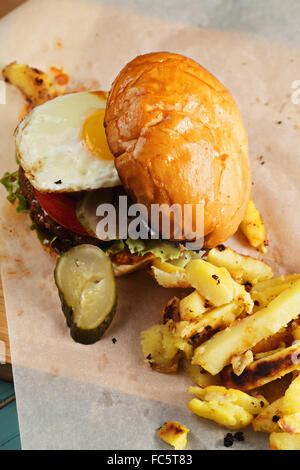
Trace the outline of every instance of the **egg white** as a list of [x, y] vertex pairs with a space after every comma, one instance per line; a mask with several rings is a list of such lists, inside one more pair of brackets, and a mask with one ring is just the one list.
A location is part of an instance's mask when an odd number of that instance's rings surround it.
[[16, 148], [18, 157], [27, 177], [35, 188], [42, 192], [70, 192], [95, 189], [103, 187], [112, 187], [121, 184], [113, 160], [102, 160], [93, 155], [82, 140], [82, 130], [85, 120], [97, 110], [106, 106], [106, 100], [100, 96], [89, 92], [80, 92], [66, 95], [56, 98], [36, 108], [21, 122], [16, 131]]

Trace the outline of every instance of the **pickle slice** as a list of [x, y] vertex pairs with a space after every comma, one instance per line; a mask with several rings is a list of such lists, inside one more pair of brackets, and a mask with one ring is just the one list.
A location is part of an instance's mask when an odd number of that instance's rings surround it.
[[58, 259], [54, 273], [55, 282], [58, 289], [63, 311], [73, 339], [77, 342], [84, 344], [91, 344], [101, 339], [103, 335], [111, 323], [115, 314], [117, 302], [116, 285], [111, 261], [107, 255], [98, 247], [86, 244], [82, 244], [74, 247], [65, 253]]

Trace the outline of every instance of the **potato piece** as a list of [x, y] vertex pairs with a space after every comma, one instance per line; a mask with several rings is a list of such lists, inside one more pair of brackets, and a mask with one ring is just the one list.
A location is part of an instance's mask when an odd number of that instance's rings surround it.
[[270, 281], [264, 281], [257, 284], [250, 291], [252, 299], [253, 299], [258, 310], [266, 306], [276, 297], [282, 292], [293, 285], [296, 281], [300, 279], [300, 277], [297, 273], [296, 275], [285, 276], [281, 276], [278, 278], [271, 279]]
[[259, 248], [261, 252], [266, 253], [267, 249], [266, 247], [268, 244], [266, 235], [266, 231], [261, 218], [260, 214], [255, 205], [252, 199], [250, 199], [243, 219], [240, 225], [241, 230], [249, 241], [250, 245], [256, 248]]
[[155, 370], [158, 370], [164, 372], [173, 372], [177, 370], [179, 358], [177, 354], [178, 352], [170, 326], [167, 324], [165, 325], [154, 325], [147, 330], [141, 333], [143, 354], [145, 358]]
[[258, 282], [251, 290], [251, 293], [262, 292], [275, 287], [287, 284], [286, 288], [291, 287], [296, 281], [300, 279], [300, 274], [293, 274], [289, 275], [284, 275], [267, 280]]
[[281, 430], [288, 433], [293, 434], [300, 434], [300, 412], [292, 414], [291, 414], [287, 416], [283, 416], [278, 422], [278, 424]]
[[198, 364], [213, 375], [219, 373], [224, 367], [230, 363], [233, 356], [241, 354], [250, 349], [259, 342], [275, 333], [285, 326], [292, 320], [298, 317], [300, 310], [300, 281], [297, 281], [293, 286], [283, 292], [272, 301], [268, 306], [249, 316], [240, 320], [236, 320], [231, 326], [216, 334], [210, 339], [198, 347], [195, 351], [192, 363]]
[[273, 432], [272, 432], [270, 436], [270, 448], [273, 450], [300, 450], [300, 434], [296, 434], [292, 435], [287, 433]]
[[300, 412], [300, 375], [297, 375], [292, 381], [285, 393], [281, 409], [282, 409], [282, 413], [284, 416]]
[[163, 323], [168, 323], [171, 319], [173, 322], [177, 322], [180, 320], [179, 307], [179, 302], [180, 302], [179, 298], [175, 297], [173, 297], [167, 304], [163, 311], [162, 320]]
[[155, 258], [151, 265], [160, 270], [171, 274], [177, 272], [185, 273], [184, 268], [175, 265], [168, 262], [163, 261], [159, 258]]
[[273, 272], [270, 266], [263, 262], [257, 259], [255, 259], [249, 256], [242, 255], [227, 247], [226, 248], [221, 245], [222, 249], [217, 247], [210, 250], [207, 256], [207, 261], [213, 264], [213, 265], [226, 268], [235, 280], [241, 283], [247, 283], [255, 284], [259, 281], [267, 280], [273, 277]]
[[164, 271], [152, 265], [150, 268], [150, 272], [155, 279], [159, 285], [165, 288], [185, 288], [190, 287], [190, 285], [186, 278], [186, 274], [180, 270], [176, 269], [175, 271], [171, 272]]
[[245, 368], [253, 362], [254, 358], [253, 354], [251, 350], [249, 350], [244, 353], [235, 357], [234, 355], [231, 361], [233, 371], [235, 375], [240, 376], [243, 372]]
[[29, 67], [28, 65], [13, 62], [5, 67], [2, 71], [3, 76], [5, 80], [22, 91], [27, 98], [35, 106], [40, 105], [58, 96], [58, 93], [51, 79], [47, 74], [36, 68]]
[[266, 357], [253, 362], [248, 366], [240, 376], [234, 374], [231, 368], [226, 369], [223, 374], [223, 379], [224, 383], [227, 387], [231, 387], [246, 391], [259, 387], [269, 382], [279, 378], [295, 370], [300, 370], [300, 343], [298, 343], [274, 353]]
[[191, 260], [187, 265], [185, 269], [187, 280], [200, 294], [215, 306], [219, 306], [230, 303], [237, 295], [237, 284], [231, 277], [227, 269], [217, 267], [201, 259]]
[[251, 313], [253, 306], [253, 302], [248, 292], [246, 292], [245, 288], [232, 279], [226, 268], [218, 267], [201, 259], [190, 260], [185, 269], [187, 281], [206, 299], [213, 305], [218, 307], [229, 303], [236, 298], [242, 300], [245, 304], [246, 312]]
[[157, 431], [158, 437], [167, 443], [173, 446], [175, 450], [184, 450], [186, 446], [187, 442], [187, 434], [191, 431], [185, 426], [176, 421], [168, 421], [163, 424]]
[[252, 422], [252, 426], [254, 431], [258, 431], [268, 433], [279, 431], [278, 423], [278, 419], [280, 416], [280, 410], [283, 398], [279, 398], [268, 406], [262, 409], [262, 411], [256, 416]]
[[234, 301], [226, 305], [217, 308], [213, 308], [194, 320], [177, 322], [175, 326], [177, 335], [183, 338], [191, 338], [196, 335], [197, 335], [199, 339], [207, 334], [207, 333], [222, 329], [231, 324], [243, 311], [243, 304], [237, 301]]
[[[255, 354], [255, 360], [263, 359], [268, 357], [276, 353], [284, 350], [285, 348], [285, 346], [283, 345], [273, 350], [267, 351], [262, 352], [258, 353]], [[235, 374], [238, 375], [240, 374]]]
[[142, 342], [142, 348], [145, 358], [150, 364], [152, 368], [159, 372], [168, 373], [175, 372], [177, 369], [179, 360], [182, 356], [181, 352], [185, 354], [189, 359], [192, 356], [193, 348], [189, 342], [175, 336], [173, 332], [173, 323], [171, 320], [169, 323], [154, 325], [147, 330], [141, 333]]
[[253, 415], [240, 406], [234, 404], [229, 402], [219, 403], [215, 401], [204, 401], [194, 398], [187, 405], [190, 410], [194, 413], [201, 417], [206, 418], [212, 420], [221, 425], [229, 429], [240, 429], [245, 427], [249, 425], [253, 418]]
[[259, 356], [265, 353], [270, 354], [270, 351], [280, 348], [288, 346], [293, 342], [293, 336], [290, 328], [289, 327], [283, 328], [273, 335], [261, 341], [255, 345], [252, 349], [255, 359], [265, 356]]
[[204, 388], [194, 387], [189, 387], [188, 391], [193, 393], [202, 400], [210, 402], [227, 403], [232, 403], [239, 406], [243, 408], [251, 414], [255, 415], [260, 413], [263, 407], [268, 405], [268, 401], [263, 398], [258, 399], [239, 390], [233, 389], [228, 389], [223, 386], [210, 385]]
[[180, 318], [182, 320], [186, 320], [188, 321], [202, 316], [203, 313], [207, 311], [210, 306], [207, 300], [203, 297], [195, 290], [195, 291], [190, 294], [182, 299], [179, 304]]
[[181, 360], [181, 364], [184, 370], [191, 379], [194, 382], [200, 387], [206, 387], [209, 385], [218, 385], [220, 382], [220, 378], [217, 374], [217, 376], [213, 376], [209, 374], [203, 369], [199, 366], [195, 365], [192, 365], [190, 361], [186, 359]]

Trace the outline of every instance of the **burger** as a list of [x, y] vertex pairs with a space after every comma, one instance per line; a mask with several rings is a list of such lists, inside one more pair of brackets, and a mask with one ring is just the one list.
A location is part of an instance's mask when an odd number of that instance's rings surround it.
[[[192, 59], [168, 52], [158, 52], [138, 56], [124, 67], [114, 81], [108, 95], [103, 92], [79, 92], [59, 96], [36, 107], [22, 120], [15, 132], [16, 154], [19, 165], [18, 175], [1, 180], [10, 191], [17, 189], [19, 200], [31, 218], [32, 228], [48, 251], [56, 257], [78, 244], [92, 244], [100, 247], [111, 257], [116, 275], [124, 274], [147, 264], [156, 256], [164, 260], [173, 260], [182, 258], [187, 240], [187, 218], [180, 218], [181, 237], [176, 237], [174, 222], [169, 238], [165, 240], [162, 234], [163, 217], [170, 216], [169, 208], [175, 204], [183, 208], [187, 205], [202, 208], [203, 223], [198, 234], [193, 210], [188, 221], [196, 240], [203, 237], [203, 247], [209, 248], [219, 245], [235, 233], [243, 217], [250, 197], [251, 179], [248, 157], [247, 135], [238, 107], [230, 93], [213, 75]], [[99, 237], [97, 226], [99, 219], [96, 214], [97, 206], [108, 202], [118, 209], [121, 194], [128, 196], [130, 202], [142, 205], [150, 212], [154, 204], [164, 208], [153, 239], [137, 239], [120, 237], [118, 233], [111, 237]], [[146, 222], [150, 234], [151, 218]]]

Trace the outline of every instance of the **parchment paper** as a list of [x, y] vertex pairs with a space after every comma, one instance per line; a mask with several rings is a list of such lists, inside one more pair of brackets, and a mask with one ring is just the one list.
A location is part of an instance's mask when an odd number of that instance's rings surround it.
[[[2, 275], [8, 321], [22, 441], [23, 448], [166, 448], [155, 436], [155, 429], [167, 419], [180, 419], [192, 429], [189, 448], [221, 448], [225, 430], [192, 415], [185, 407], [191, 396], [186, 391], [190, 381], [181, 374], [167, 375], [155, 373], [144, 363], [140, 345], [140, 332], [160, 320], [162, 308], [175, 292], [161, 288], [143, 271], [118, 280], [119, 303], [116, 318], [104, 338], [93, 346], [85, 346], [74, 343], [65, 324], [53, 278], [54, 262], [42, 249], [32, 233], [26, 216], [18, 216], [6, 200], [4, 190], [0, 187], [1, 207], [1, 241]], [[298, 214], [300, 163], [300, 138], [299, 121], [300, 105], [291, 103], [292, 81], [299, 79], [300, 53], [297, 44], [235, 31], [208, 29], [159, 18], [157, 6], [152, 10], [135, 11], [131, 1], [128, 8], [99, 1], [67, 0], [32, 0], [0, 22], [0, 68], [15, 59], [47, 70], [52, 66], [62, 67], [71, 77], [70, 87], [75, 88], [83, 84], [106, 91], [120, 69], [137, 54], [158, 50], [167, 50], [188, 55], [209, 69], [229, 88], [239, 105], [248, 131], [253, 182], [253, 196], [266, 224], [270, 243], [268, 254], [264, 258], [279, 273], [299, 272], [300, 228]], [[6, 86], [6, 105], [0, 105], [0, 172], [15, 169], [13, 133], [24, 102], [18, 91]], [[267, 446], [265, 437], [249, 432], [245, 448], [261, 448]], [[261, 257], [256, 251], [250, 249], [242, 236], [237, 234], [229, 243], [241, 251]], [[210, 18], [205, 9], [198, 6], [199, 18]], [[222, 3], [214, 1], [215, 9]]]

